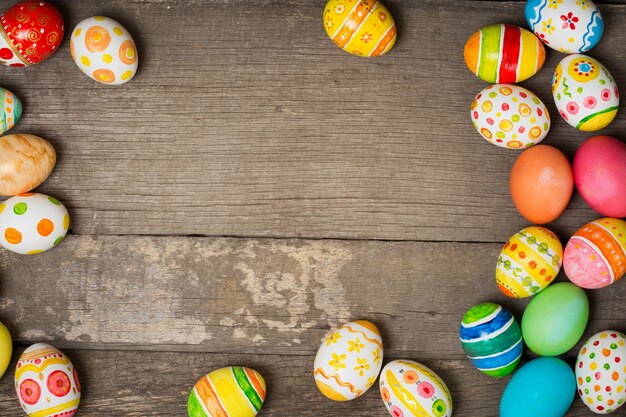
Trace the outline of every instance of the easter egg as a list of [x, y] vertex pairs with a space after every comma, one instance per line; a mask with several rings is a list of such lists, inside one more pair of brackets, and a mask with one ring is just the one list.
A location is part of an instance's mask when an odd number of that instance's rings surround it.
[[238, 366], [236, 367], [227, 367], [216, 370], [205, 376], [197, 382], [191, 391], [188, 398], [188, 417], [255, 417], [264, 404], [266, 393], [266, 386], [263, 377], [255, 370]]
[[499, 255], [496, 268], [496, 282], [502, 293], [513, 298], [524, 298], [536, 294], [550, 284], [557, 276], [561, 268], [563, 256], [563, 248], [560, 241], [556, 235], [548, 229], [537, 226], [532, 226], [523, 229], [514, 235], [507, 241]]
[[615, 411], [623, 405], [626, 400], [626, 369], [625, 365], [626, 357], [626, 335], [613, 330], [607, 330], [595, 334], [586, 341], [578, 355], [575, 370], [579, 396], [590, 410], [598, 414], [607, 414]]
[[397, 29], [393, 18], [387, 8], [379, 0], [328, 0], [324, 10], [323, 17], [326, 33], [335, 44], [345, 51], [357, 56], [368, 57], [375, 57], [385, 54], [391, 50], [396, 41]]
[[124, 27], [114, 20], [107, 17], [95, 16], [81, 21], [73, 30], [70, 41], [70, 51], [74, 61], [81, 71], [91, 78], [103, 84], [120, 85], [128, 82], [135, 76], [138, 66], [138, 56], [135, 44], [130, 34]]
[[573, 173], [570, 163], [563, 153], [553, 147], [546, 145], [537, 145], [524, 151], [517, 159], [512, 168], [510, 176], [510, 190], [512, 199], [516, 208], [525, 219], [534, 224], [546, 224], [558, 218], [563, 212], [569, 203], [574, 187]]
[[545, 356], [555, 356], [563, 354], [572, 348], [580, 339], [586, 327], [589, 316], [589, 302], [584, 290], [568, 282], [560, 282], [550, 286], [535, 296], [530, 302], [524, 312], [521, 325], [523, 338], [529, 348], [538, 355]]
[[28, 192], [37, 187], [46, 180], [56, 164], [56, 152], [49, 142], [37, 136], [26, 134], [14, 134], [0, 137], [0, 196], [12, 196]]
[[487, 87], [478, 94], [471, 104], [471, 118], [474, 126], [484, 139], [493, 144], [505, 148], [518, 149], [532, 146], [542, 141], [548, 133], [550, 126], [550, 117], [547, 108], [537, 96], [528, 90], [515, 85], [501, 84], [495, 84]]
[[474, 366], [487, 375], [495, 377], [502, 377], [511, 374], [519, 363], [523, 350], [523, 342], [520, 328], [514, 317], [509, 311], [494, 303], [483, 303], [474, 306], [464, 315], [460, 329], [460, 336], [462, 348]]
[[49, 58], [58, 48], [63, 38], [64, 30], [63, 18], [57, 9], [48, 2], [40, 0], [27, 0], [16, 4], [3, 13], [0, 17], [1, 26], [0, 47], [0, 62], [6, 66], [21, 67], [37, 64]]
[[4, 375], [10, 363], [12, 354], [12, 339], [10, 333], [4, 324], [0, 322], [0, 378]]
[[513, 376], [507, 385], [500, 402], [500, 417], [564, 417], [574, 400], [576, 387], [574, 373], [568, 364], [559, 358], [537, 358], [522, 366]]
[[326, 335], [317, 353], [314, 363], [314, 376], [316, 384], [321, 393], [331, 400], [338, 401], [347, 401], [355, 399], [367, 391], [374, 383], [381, 369], [383, 354], [383, 344], [379, 331], [373, 323], [364, 320], [360, 320], [345, 324], [337, 330]]
[[583, 198], [591, 208], [605, 216], [619, 218], [626, 217], [626, 144], [620, 140], [607, 136], [596, 136], [586, 140], [578, 150], [575, 156], [573, 165], [575, 185]]
[[449, 390], [441, 378], [429, 368], [419, 363], [408, 360], [394, 360], [386, 365], [381, 373], [379, 383], [382, 399], [390, 414], [394, 417], [450, 417], [452, 413], [452, 398]]
[[581, 54], [576, 54], [565, 57], [557, 66], [554, 73], [552, 89], [556, 107], [565, 121], [572, 126], [582, 131], [594, 131], [602, 129], [610, 124], [616, 116], [619, 104], [619, 91], [613, 77], [601, 63], [595, 59]]
[[560, 0], [556, 2], [552, 0], [528, 0], [525, 8], [526, 18], [531, 29], [542, 42], [553, 49], [568, 54], [586, 52], [595, 47], [602, 37], [604, 29], [604, 22], [600, 11], [595, 3], [591, 0]]
[[9, 250], [19, 254], [35, 254], [43, 252], [55, 246], [61, 242], [69, 229], [70, 217], [65, 207], [55, 198], [40, 193], [26, 193], [8, 199], [0, 204], [0, 245]]
[[602, 218], [586, 224], [572, 236], [565, 247], [564, 256], [564, 270], [570, 281], [582, 288], [595, 289], [605, 287], [620, 279], [626, 272], [626, 221], [613, 218]]
[[2, 106], [0, 114], [0, 134], [3, 134], [15, 126], [20, 119], [22, 114], [22, 104], [18, 97], [11, 92], [3, 88], [0, 88], [0, 103]]
[[71, 417], [76, 413], [81, 399], [81, 389], [77, 373], [71, 361], [60, 351], [54, 347], [43, 343], [38, 343], [27, 348], [20, 357], [15, 370], [15, 388], [18, 399], [24, 411], [31, 417]]
[[483, 28], [471, 35], [464, 47], [464, 55], [465, 61], [470, 71], [483, 80], [490, 83], [515, 83], [523, 81], [535, 75], [543, 66], [545, 59], [545, 49], [540, 40], [532, 33], [520, 27], [508, 24], [493, 24]]

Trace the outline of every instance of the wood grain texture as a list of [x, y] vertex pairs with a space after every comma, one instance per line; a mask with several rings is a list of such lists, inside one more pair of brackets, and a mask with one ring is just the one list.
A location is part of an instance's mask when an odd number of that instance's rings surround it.
[[[210, 371], [227, 365], [245, 365], [260, 371], [268, 384], [268, 395], [266, 403], [259, 416], [317, 416], [337, 417], [342, 416], [377, 417], [389, 417], [376, 386], [354, 402], [340, 403], [329, 401], [318, 392], [312, 377], [313, 356], [241, 355], [198, 353], [137, 352], [133, 351], [120, 352], [102, 351], [67, 350], [65, 352], [77, 368], [81, 381], [83, 396], [77, 416], [174, 416], [178, 417], [186, 415], [186, 405], [188, 392], [198, 379]], [[423, 361], [441, 376], [449, 386], [453, 397], [454, 416], [467, 417], [497, 417], [500, 398], [506, 384], [506, 379], [498, 380], [482, 375], [466, 361], [446, 360]], [[24, 415], [16, 399], [11, 382], [14, 373], [8, 372], [0, 382], [0, 408], [3, 417], [20, 417]], [[590, 416], [590, 412], [577, 397], [572, 408], [566, 417]]]
[[[22, 71], [1, 67], [2, 85], [14, 91], [25, 103], [25, 114], [16, 131], [37, 134], [50, 140], [58, 150], [59, 164], [41, 190], [62, 199], [73, 216], [73, 234], [142, 234], [495, 242], [507, 240], [510, 229], [519, 229], [527, 223], [518, 215], [508, 195], [508, 171], [519, 153], [491, 146], [476, 133], [469, 120], [469, 102], [485, 85], [468, 71], [463, 61], [462, 47], [469, 34], [485, 24], [502, 21], [524, 25], [524, 2], [424, 1], [397, 0], [388, 3], [401, 29], [397, 45], [389, 55], [375, 60], [358, 59], [338, 49], [325, 35], [321, 19], [324, 1], [161, 1], [59, 1], [69, 32], [78, 21], [97, 12], [121, 20], [137, 41], [141, 62], [138, 76], [121, 89], [100, 85], [84, 76], [71, 61], [67, 38], [58, 53], [45, 63]], [[626, 52], [622, 28], [626, 22], [626, 5], [604, 5], [607, 32], [593, 54], [608, 66], [625, 92]], [[551, 70], [563, 55], [550, 51], [545, 69], [526, 84], [548, 104], [556, 124], [545, 143], [560, 147], [569, 157], [587, 135], [573, 130], [558, 118], [550, 92]], [[554, 228], [568, 234], [596, 216], [578, 195]], [[626, 117], [621, 113], [606, 132], [623, 138]]]
[[[380, 327], [389, 355], [432, 359], [463, 359], [458, 330], [462, 316], [474, 304], [486, 301], [498, 302], [511, 309], [520, 320], [526, 301], [505, 298], [496, 287], [494, 269], [500, 245], [494, 244], [224, 239], [169, 237], [106, 237], [70, 236], [58, 247], [41, 255], [21, 257], [0, 253], [1, 286], [0, 299], [0, 319], [7, 324], [17, 341], [27, 343], [42, 340], [51, 341], [60, 347], [121, 348], [240, 353], [314, 354], [327, 330], [351, 320], [369, 319]], [[588, 292], [593, 307], [587, 335], [610, 328], [624, 330], [623, 307], [626, 297], [626, 287], [620, 282], [610, 288]]]

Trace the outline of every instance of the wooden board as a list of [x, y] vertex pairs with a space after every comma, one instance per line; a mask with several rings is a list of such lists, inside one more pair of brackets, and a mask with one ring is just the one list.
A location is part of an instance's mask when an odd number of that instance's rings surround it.
[[[518, 215], [508, 195], [508, 171], [519, 152], [497, 148], [482, 140], [469, 121], [469, 102], [486, 85], [467, 70], [463, 60], [463, 45], [471, 33], [485, 24], [501, 21], [524, 24], [524, 2], [431, 1], [390, 1], [401, 34], [391, 54], [376, 60], [358, 59], [340, 50], [326, 37], [321, 20], [324, 1], [110, 1], [58, 1], [66, 16], [68, 33], [78, 21], [97, 12], [119, 19], [134, 35], [140, 54], [140, 74], [122, 89], [99, 85], [81, 74], [71, 60], [67, 43], [47, 62], [24, 71], [0, 68], [3, 84], [25, 100], [25, 116], [16, 131], [34, 133], [50, 139], [59, 151], [59, 164], [42, 189], [64, 201], [72, 213], [74, 234], [137, 234], [500, 242], [527, 223]], [[594, 52], [612, 71], [625, 92], [626, 54], [621, 28], [626, 24], [626, 5], [604, 5], [607, 31]], [[545, 143], [558, 146], [570, 157], [587, 134], [576, 132], [558, 117], [549, 91], [553, 68], [563, 55], [550, 51], [545, 70], [525, 84], [536, 92], [550, 107], [556, 125]], [[569, 234], [596, 216], [577, 195], [565, 215], [556, 222], [555, 229]], [[626, 127], [626, 118], [622, 112], [606, 132], [620, 136]]]

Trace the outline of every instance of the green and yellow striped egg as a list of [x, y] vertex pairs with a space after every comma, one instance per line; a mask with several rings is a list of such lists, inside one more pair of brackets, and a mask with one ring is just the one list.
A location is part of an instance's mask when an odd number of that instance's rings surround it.
[[327, 34], [335, 44], [345, 51], [354, 55], [365, 57], [375, 57], [385, 54], [391, 50], [395, 43], [397, 34], [397, 29], [393, 18], [387, 8], [379, 0], [329, 0], [323, 13], [324, 26]]
[[556, 278], [562, 265], [563, 249], [561, 242], [555, 234], [546, 228], [537, 226], [532, 226], [524, 229], [514, 235], [507, 241], [498, 258], [496, 270], [496, 279], [499, 289], [506, 295], [513, 298], [525, 298], [536, 294], [545, 288]]
[[188, 400], [188, 417], [255, 417], [265, 403], [266, 387], [264, 379], [257, 371], [248, 368], [235, 366], [218, 369], [210, 373], [198, 381], [191, 391]]
[[2, 103], [2, 110], [0, 113], [0, 134], [3, 134], [15, 126], [16, 123], [20, 120], [22, 113], [22, 105], [20, 100], [11, 92], [3, 88], [0, 88], [0, 103]]

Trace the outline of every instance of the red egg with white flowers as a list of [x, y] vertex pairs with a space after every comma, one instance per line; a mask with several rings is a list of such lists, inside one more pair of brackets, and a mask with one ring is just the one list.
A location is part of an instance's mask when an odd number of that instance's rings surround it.
[[22, 67], [37, 64], [49, 58], [58, 48], [63, 38], [64, 30], [63, 18], [58, 10], [48, 2], [43, 1], [27, 0], [16, 4], [4, 12], [0, 17], [1, 28], [0, 45], [0, 63], [12, 67]]

